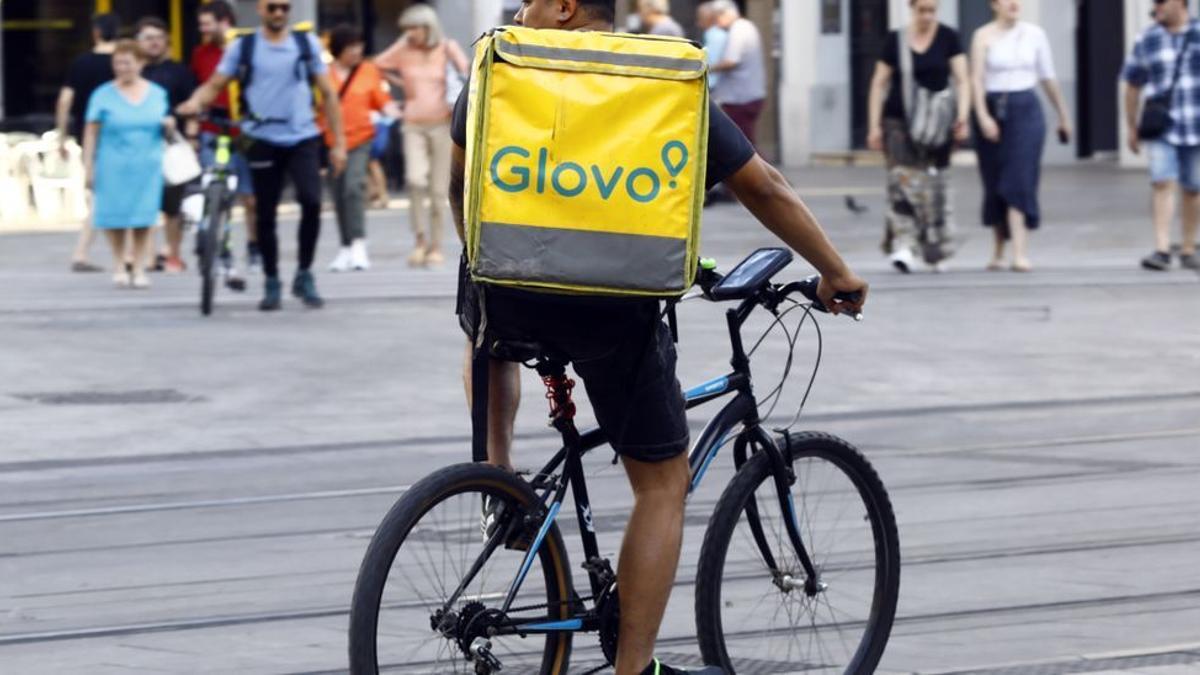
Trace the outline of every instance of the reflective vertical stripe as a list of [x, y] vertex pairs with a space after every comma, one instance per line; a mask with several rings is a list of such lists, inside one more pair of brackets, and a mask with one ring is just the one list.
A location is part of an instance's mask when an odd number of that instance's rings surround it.
[[643, 54], [614, 53], [605, 51], [543, 46], [508, 42], [502, 38], [496, 41], [496, 50], [502, 55], [520, 58], [533, 58], [584, 63], [593, 63], [617, 66], [636, 67], [694, 73], [700, 72], [707, 66], [704, 60], [677, 58]]
[[481, 227], [478, 251], [472, 271], [477, 277], [494, 282], [522, 282], [578, 288], [615, 289], [656, 294], [686, 291], [687, 239], [551, 228], [484, 222]]

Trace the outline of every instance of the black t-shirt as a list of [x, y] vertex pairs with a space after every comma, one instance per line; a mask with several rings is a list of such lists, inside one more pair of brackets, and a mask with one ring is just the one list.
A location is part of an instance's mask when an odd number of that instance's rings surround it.
[[[158, 63], [146, 65], [142, 73], [143, 77], [161, 86], [167, 91], [169, 104], [172, 111], [180, 104], [187, 100], [197, 88], [196, 80], [192, 72], [185, 66], [175, 61], [168, 59]], [[182, 119], [177, 117], [180, 131], [184, 128]]]
[[112, 55], [90, 52], [76, 58], [68, 68], [65, 86], [73, 90], [74, 96], [70, 112], [69, 133], [82, 142], [85, 115], [88, 103], [93, 92], [102, 85], [114, 79], [112, 67]]
[[[940, 91], [946, 89], [949, 85], [951, 74], [950, 59], [964, 53], [958, 33], [950, 27], [939, 24], [935, 37], [929, 48], [923, 53], [913, 52], [913, 68], [915, 81], [921, 86], [932, 91]], [[901, 90], [902, 82], [900, 70], [899, 39], [897, 31], [893, 31], [887, 36], [880, 59], [893, 69], [892, 84], [884, 109], [884, 118], [901, 119], [906, 118]]]
[[[730, 177], [746, 165], [755, 155], [755, 148], [741, 131], [716, 104], [710, 102], [709, 115], [709, 132], [707, 156], [706, 188], [710, 189]], [[459, 147], [466, 147], [467, 139], [466, 127], [467, 117], [467, 102], [469, 87], [469, 82], [464, 87], [455, 105], [452, 124], [451, 137]]]

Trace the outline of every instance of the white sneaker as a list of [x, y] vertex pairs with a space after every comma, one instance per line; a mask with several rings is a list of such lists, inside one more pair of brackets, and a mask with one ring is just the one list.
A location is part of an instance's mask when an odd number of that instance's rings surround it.
[[352, 265], [352, 255], [350, 247], [342, 247], [333, 261], [329, 266], [329, 270], [333, 272], [344, 272], [350, 270]]
[[907, 248], [902, 248], [893, 252], [889, 258], [894, 268], [901, 272], [906, 274], [910, 272], [914, 262], [914, 257], [912, 251]]
[[370, 269], [370, 263], [367, 252], [366, 239], [357, 239], [353, 241], [349, 250], [350, 262], [350, 266], [356, 270], [366, 270]]

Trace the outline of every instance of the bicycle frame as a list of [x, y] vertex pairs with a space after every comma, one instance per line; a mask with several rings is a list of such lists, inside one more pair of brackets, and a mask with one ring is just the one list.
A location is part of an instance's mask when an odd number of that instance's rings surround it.
[[[805, 591], [811, 595], [819, 589], [818, 575], [800, 536], [790, 485], [795, 482], [790, 448], [777, 446], [760, 424], [757, 403], [753, 391], [749, 363], [739, 330], [760, 301], [757, 296], [743, 300], [739, 306], [726, 312], [733, 354], [731, 373], [703, 383], [684, 392], [687, 410], [727, 396], [734, 396], [707, 424], [689, 455], [690, 477], [689, 495], [699, 486], [712, 462], [740, 424], [733, 450], [735, 467], [739, 470], [749, 458], [748, 450], [768, 454], [789, 539], [806, 574]], [[607, 442], [599, 428], [578, 434], [569, 418], [564, 426], [556, 423], [564, 438], [564, 444], [533, 479], [533, 487], [539, 494], [543, 511], [534, 515], [542, 520], [501, 608], [507, 622], [495, 627], [495, 635], [521, 635], [569, 632], [594, 632], [600, 630], [600, 618], [595, 609], [564, 619], [549, 616], [534, 618], [507, 617], [508, 612], [560, 512], [568, 486], [572, 490], [593, 600], [599, 599], [609, 583], [607, 565], [600, 556], [582, 464], [582, 457]], [[512, 525], [494, 533], [456, 591], [444, 603], [443, 610], [449, 611], [494, 551], [512, 531]], [[777, 584], [782, 584], [784, 571], [778, 568], [759, 519], [757, 502], [753, 497], [746, 510], [752, 534]]]

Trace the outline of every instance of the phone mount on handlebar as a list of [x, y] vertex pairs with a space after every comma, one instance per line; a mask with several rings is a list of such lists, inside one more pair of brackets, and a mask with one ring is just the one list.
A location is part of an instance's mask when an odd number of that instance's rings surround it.
[[707, 294], [712, 300], [721, 301], [745, 299], [760, 291], [770, 280], [775, 275], [793, 261], [793, 254], [789, 250], [782, 248], [760, 248], [740, 263], [722, 279], [708, 290]]

